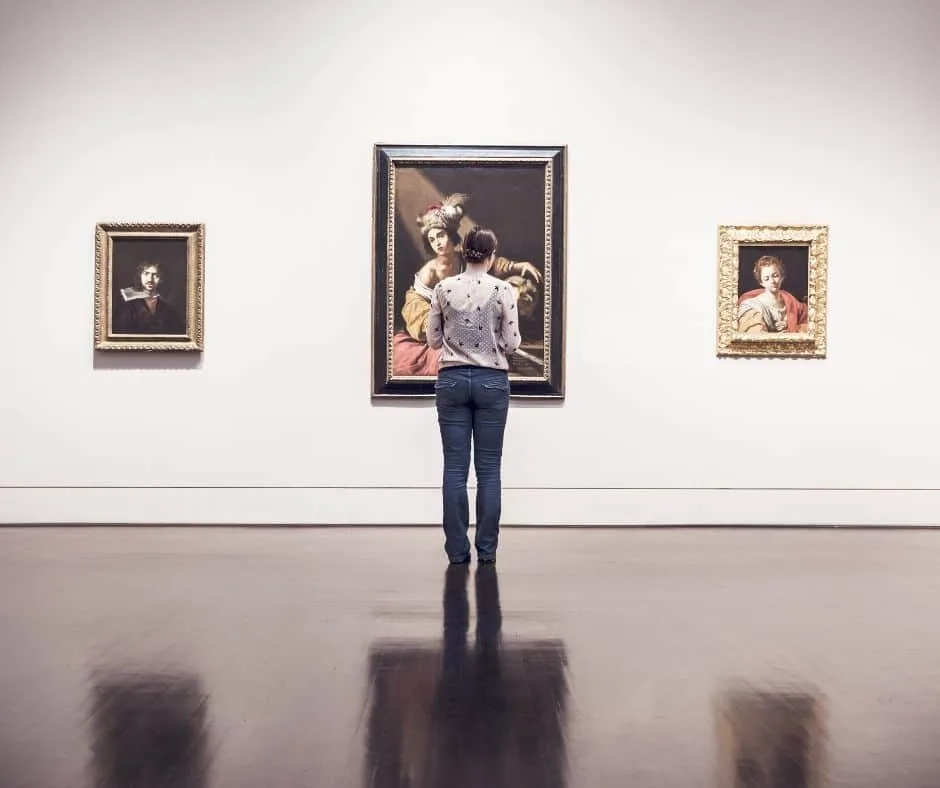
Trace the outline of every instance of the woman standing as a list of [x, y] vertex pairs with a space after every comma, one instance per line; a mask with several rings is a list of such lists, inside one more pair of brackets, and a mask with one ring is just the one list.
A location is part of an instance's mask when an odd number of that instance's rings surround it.
[[496, 259], [497, 239], [493, 231], [473, 226], [463, 241], [464, 271], [444, 279], [434, 287], [427, 331], [428, 346], [441, 350], [439, 373], [435, 384], [436, 404], [444, 457], [443, 488], [443, 523], [446, 553], [451, 564], [465, 563], [470, 561], [468, 479], [472, 443], [477, 486], [475, 546], [480, 563], [493, 563], [496, 555], [501, 509], [501, 458], [510, 393], [507, 356], [515, 352], [521, 343], [515, 291], [512, 286], [488, 273]]

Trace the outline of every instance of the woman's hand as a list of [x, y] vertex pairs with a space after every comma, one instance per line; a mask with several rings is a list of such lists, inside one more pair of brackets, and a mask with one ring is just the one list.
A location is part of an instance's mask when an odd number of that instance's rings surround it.
[[516, 264], [517, 266], [517, 273], [523, 277], [527, 276], [537, 283], [541, 282], [541, 274], [537, 268], [532, 263], [526, 262], [520, 262]]

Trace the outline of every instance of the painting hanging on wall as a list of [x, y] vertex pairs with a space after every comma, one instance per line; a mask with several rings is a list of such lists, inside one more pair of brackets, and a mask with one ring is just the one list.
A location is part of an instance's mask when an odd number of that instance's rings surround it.
[[794, 225], [790, 226], [720, 226], [719, 231], [719, 276], [717, 354], [722, 356], [825, 358], [827, 348], [827, 314], [828, 227], [819, 225]]
[[96, 226], [96, 269], [95, 348], [101, 350], [150, 351], [203, 351], [204, 273], [204, 224], [101, 223]]
[[426, 333], [434, 284], [462, 270], [461, 240], [474, 224], [493, 229], [498, 239], [497, 258], [489, 273], [508, 282], [516, 290], [522, 338], [520, 349], [509, 357], [511, 394], [515, 397], [564, 398], [566, 147], [468, 147], [375, 145], [374, 153], [372, 397], [432, 397], [441, 352], [428, 347]]

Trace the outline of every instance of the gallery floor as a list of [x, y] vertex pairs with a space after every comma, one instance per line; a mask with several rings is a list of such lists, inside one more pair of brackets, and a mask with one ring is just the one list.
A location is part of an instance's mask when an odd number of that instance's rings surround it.
[[913, 788], [940, 785], [940, 531], [504, 529], [496, 569], [446, 569], [436, 529], [223, 529], [4, 528], [0, 533], [0, 781], [3, 788], [69, 788], [135, 786], [177, 788], [514, 786], [718, 788], [826, 786]]

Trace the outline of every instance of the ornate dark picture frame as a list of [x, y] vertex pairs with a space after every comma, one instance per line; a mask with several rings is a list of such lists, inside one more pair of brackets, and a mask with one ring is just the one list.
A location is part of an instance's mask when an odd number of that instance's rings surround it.
[[373, 264], [372, 397], [432, 397], [437, 370], [437, 352], [427, 347], [425, 331], [430, 292], [420, 275], [434, 255], [420, 218], [435, 206], [457, 198], [464, 209], [453, 246], [459, 250], [459, 240], [474, 223], [493, 229], [499, 238], [498, 260], [490, 272], [510, 282], [518, 294], [523, 342], [519, 352], [510, 357], [511, 395], [517, 398], [563, 399], [565, 394], [566, 154], [566, 146], [418, 146], [374, 145], [373, 202]]

